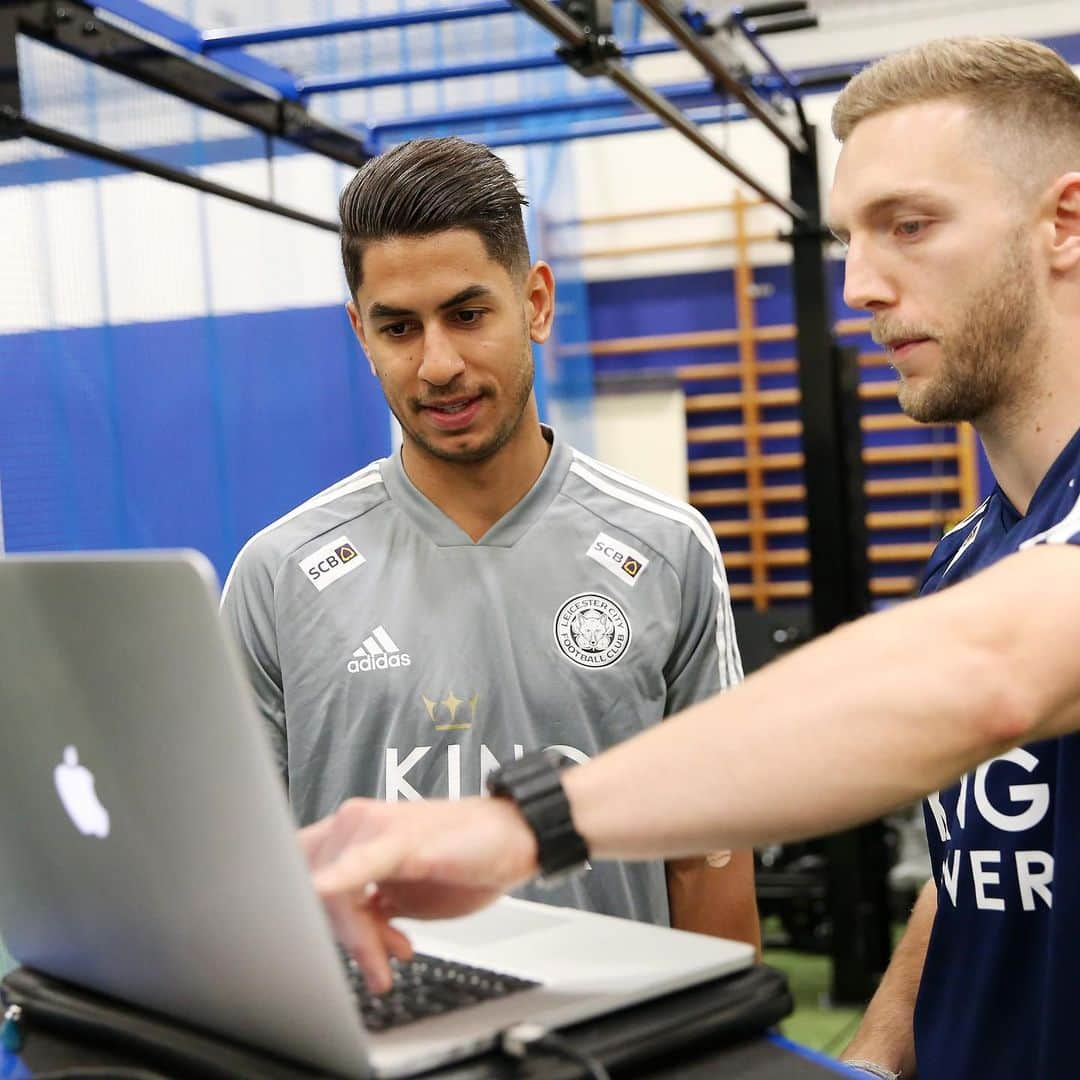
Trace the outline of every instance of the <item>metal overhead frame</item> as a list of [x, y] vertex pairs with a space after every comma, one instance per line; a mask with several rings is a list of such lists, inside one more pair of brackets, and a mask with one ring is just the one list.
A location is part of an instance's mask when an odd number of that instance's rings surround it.
[[190, 172], [40, 124], [23, 114], [16, 39], [19, 34], [246, 125], [263, 134], [267, 141], [267, 158], [271, 158], [271, 138], [282, 138], [314, 153], [358, 167], [372, 156], [359, 136], [314, 117], [296, 100], [235, 70], [191, 54], [168, 39], [147, 32], [123, 19], [76, 0], [45, 2], [0, 0], [0, 140], [23, 137], [143, 173], [337, 233], [338, 223], [207, 180]]

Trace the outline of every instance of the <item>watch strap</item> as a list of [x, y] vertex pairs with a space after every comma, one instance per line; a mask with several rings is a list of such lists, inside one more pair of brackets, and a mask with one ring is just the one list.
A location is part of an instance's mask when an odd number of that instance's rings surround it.
[[571, 762], [555, 750], [530, 751], [519, 759], [489, 774], [486, 787], [491, 794], [512, 799], [536, 837], [542, 882], [554, 884], [587, 867], [588, 852], [586, 842], [574, 826], [569, 803], [561, 779], [561, 770]]

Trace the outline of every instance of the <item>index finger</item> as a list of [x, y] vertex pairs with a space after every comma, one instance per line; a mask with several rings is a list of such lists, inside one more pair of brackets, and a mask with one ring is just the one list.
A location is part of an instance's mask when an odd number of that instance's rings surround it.
[[403, 871], [406, 855], [399, 840], [388, 835], [366, 841], [347, 844], [313, 872], [315, 888], [323, 899], [366, 892], [380, 882], [399, 878]]
[[297, 831], [297, 840], [311, 870], [315, 870], [321, 857], [325, 857], [325, 847], [332, 834], [334, 826], [334, 815], [331, 814], [308, 826], [302, 828]]

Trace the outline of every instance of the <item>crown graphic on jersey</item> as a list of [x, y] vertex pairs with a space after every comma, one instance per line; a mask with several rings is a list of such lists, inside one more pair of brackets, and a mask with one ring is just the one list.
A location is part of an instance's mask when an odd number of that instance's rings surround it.
[[421, 695], [428, 716], [437, 731], [458, 730], [469, 730], [475, 720], [479, 697], [478, 693], [467, 699], [459, 698], [451, 689], [445, 697], [439, 700], [430, 699], [425, 695]]

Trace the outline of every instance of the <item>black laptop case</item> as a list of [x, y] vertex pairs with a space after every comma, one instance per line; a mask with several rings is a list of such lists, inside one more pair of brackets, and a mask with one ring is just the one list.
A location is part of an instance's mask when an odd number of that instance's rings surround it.
[[[171, 1019], [83, 989], [24, 967], [9, 973], [0, 984], [5, 1005], [21, 1007], [22, 1058], [35, 1070], [97, 1066], [106, 1060], [119, 1070], [121, 1061], [144, 1068], [151, 1075], [188, 1080], [296, 1080], [320, 1076], [311, 1067], [295, 1064]], [[560, 1035], [577, 1050], [603, 1063], [614, 1076], [648, 1076], [652, 1064], [672, 1062], [672, 1058], [745, 1040], [766, 1030], [791, 1011], [792, 1002], [785, 975], [763, 964], [560, 1030]], [[539, 1053], [519, 1063], [495, 1053], [424, 1074], [444, 1080], [488, 1080], [499, 1077], [548, 1078], [559, 1080], [588, 1075], [581, 1065]]]

